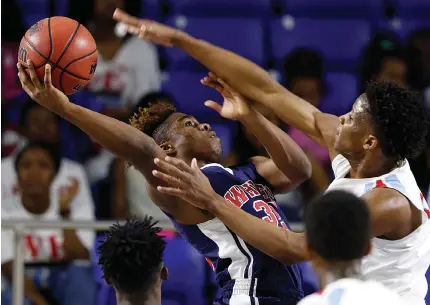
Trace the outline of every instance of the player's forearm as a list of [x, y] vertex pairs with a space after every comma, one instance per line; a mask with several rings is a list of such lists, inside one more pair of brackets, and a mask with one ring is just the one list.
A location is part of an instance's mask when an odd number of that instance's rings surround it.
[[251, 114], [243, 118], [240, 122], [255, 135], [258, 140], [266, 149], [274, 163], [289, 179], [292, 185], [303, 182], [311, 176], [312, 169], [311, 164], [303, 150], [290, 138], [288, 134], [272, 123], [261, 114], [254, 110], [252, 110]]
[[250, 61], [234, 53], [193, 37], [183, 32], [179, 32], [175, 40], [175, 45], [183, 50], [227, 82], [230, 85], [241, 94], [254, 102], [262, 104], [273, 110], [278, 117], [289, 125], [301, 130], [312, 137], [320, 137], [320, 133], [317, 129], [315, 122], [314, 113], [319, 111], [317, 108], [293, 94], [277, 82], [262, 68]]
[[120, 121], [98, 113], [77, 105], [70, 103], [65, 107], [58, 109], [54, 109], [55, 112], [81, 129], [97, 142], [123, 159], [130, 161], [134, 165], [139, 168], [143, 168], [149, 162], [151, 163], [154, 157], [161, 157], [156, 155], [159, 148], [153, 139], [137, 129], [127, 124]]
[[308, 259], [305, 250], [305, 237], [303, 233], [295, 233], [290, 231], [286, 231], [265, 221], [251, 215], [219, 196], [211, 203], [209, 210], [212, 214], [222, 221], [227, 227], [248, 243], [268, 255], [285, 264], [294, 264]]

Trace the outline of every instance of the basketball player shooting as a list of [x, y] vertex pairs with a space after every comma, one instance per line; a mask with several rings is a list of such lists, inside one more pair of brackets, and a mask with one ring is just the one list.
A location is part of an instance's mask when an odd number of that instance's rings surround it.
[[[223, 107], [212, 101], [205, 104], [217, 111], [225, 118], [239, 121], [252, 131], [259, 141], [264, 145], [271, 157], [254, 156], [248, 163], [227, 169], [218, 163], [221, 156], [221, 147], [220, 140], [208, 124], [200, 123], [193, 117], [177, 111], [173, 106], [163, 103], [154, 104], [148, 108], [142, 109], [131, 118], [131, 126], [117, 120], [89, 110], [69, 102], [68, 98], [51, 84], [51, 68], [47, 64], [43, 84], [39, 81], [32, 62], [28, 62], [30, 77], [28, 77], [22, 66], [18, 63], [19, 75], [22, 86], [32, 99], [80, 128], [102, 145], [130, 163], [145, 176], [149, 195], [154, 203], [160, 207], [171, 219], [179, 233], [201, 253], [205, 256], [217, 274], [217, 281], [222, 290], [220, 299], [215, 304], [247, 305], [252, 304], [296, 304], [303, 296], [301, 271], [297, 265], [286, 265], [252, 247], [234, 234], [220, 221], [209, 212], [196, 207], [179, 198], [157, 192], [156, 186], [168, 186], [152, 173], [157, 169], [153, 159], [163, 160], [168, 156], [199, 167], [221, 196], [226, 196], [236, 205], [245, 212], [262, 219], [270, 218], [272, 223], [287, 231], [288, 227], [286, 218], [276, 204], [273, 191], [287, 191], [310, 176], [311, 166], [305, 154], [289, 136], [256, 111], [236, 92], [221, 84], [211, 85], [224, 96]], [[298, 240], [293, 256], [295, 261], [304, 260], [300, 255], [305, 251], [299, 247], [305, 243]], [[297, 239], [304, 239], [302, 235], [297, 235]]]
[[[327, 147], [331, 156], [335, 179], [328, 189], [344, 189], [362, 197], [368, 205], [372, 221], [373, 251], [363, 261], [364, 276], [380, 281], [400, 294], [412, 304], [423, 305], [427, 289], [425, 273], [430, 263], [430, 215], [429, 208], [415, 181], [407, 160], [418, 155], [425, 146], [428, 122], [427, 112], [423, 104], [419, 102], [417, 95], [392, 83], [373, 83], [368, 86], [366, 92], [357, 98], [350, 112], [340, 117], [322, 113], [312, 105], [293, 94], [271, 78], [269, 74], [260, 67], [238, 55], [191, 36], [181, 31], [153, 21], [136, 19], [117, 9], [113, 18], [127, 24], [129, 33], [168, 47], [174, 46], [180, 48], [201, 63], [245, 97], [268, 107], [286, 123], [302, 131], [316, 141]], [[195, 205], [212, 213], [233, 231], [255, 247], [285, 263], [291, 263], [297, 256], [298, 234], [279, 229], [245, 213], [210, 190], [210, 184], [201, 176], [197, 167], [193, 167], [171, 158], [168, 162], [160, 161], [161, 170], [170, 175], [162, 177], [173, 187], [167, 188], [161, 186], [158, 191], [180, 197]], [[182, 181], [188, 181], [187, 187], [183, 188]], [[216, 81], [207, 77], [206, 82]]]

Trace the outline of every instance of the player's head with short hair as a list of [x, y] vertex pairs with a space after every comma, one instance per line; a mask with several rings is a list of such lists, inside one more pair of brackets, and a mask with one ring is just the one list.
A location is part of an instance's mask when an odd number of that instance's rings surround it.
[[369, 211], [364, 201], [352, 194], [345, 191], [329, 191], [324, 194], [316, 198], [308, 204], [305, 213], [305, 223], [307, 243], [312, 262], [324, 261], [326, 266], [334, 263], [355, 261], [359, 260], [369, 253], [370, 247], [371, 232]]
[[366, 92], [358, 97], [350, 112], [340, 117], [340, 123], [338, 127], [334, 142], [334, 148], [348, 158], [361, 159], [367, 157], [377, 162], [385, 162], [383, 158], [391, 162], [397, 162], [407, 158], [413, 158], [419, 155], [425, 147], [428, 125], [428, 113], [424, 105], [416, 93], [403, 88], [391, 82], [376, 82], [368, 84]]
[[115, 288], [117, 295], [117, 300], [122, 299], [126, 301], [131, 305], [144, 304], [146, 300], [153, 298], [161, 301], [161, 286], [162, 280], [167, 280], [167, 270], [163, 263], [163, 254], [166, 243], [158, 234], [162, 229], [156, 226], [157, 222], [154, 221], [152, 217], [147, 216], [142, 220], [127, 220], [124, 225], [115, 224], [109, 230], [104, 241], [98, 248], [99, 260], [105, 280]]
[[25, 136], [32, 141], [46, 141], [56, 143], [59, 141], [59, 131], [60, 117], [52, 112], [31, 100], [28, 100], [23, 106], [21, 110], [21, 114], [20, 123], [22, 129]]
[[161, 102], [162, 103], [151, 103], [146, 107], [142, 107], [130, 118], [130, 124], [154, 139], [157, 144], [170, 156], [188, 160], [195, 158], [200, 161], [213, 162], [219, 162], [221, 155], [221, 145], [220, 140], [212, 130], [210, 124], [201, 123], [192, 116], [179, 112], [173, 104]]

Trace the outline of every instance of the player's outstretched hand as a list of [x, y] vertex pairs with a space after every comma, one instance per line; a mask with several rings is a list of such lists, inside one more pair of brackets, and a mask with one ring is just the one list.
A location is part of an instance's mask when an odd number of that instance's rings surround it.
[[55, 112], [62, 107], [66, 107], [69, 101], [66, 95], [52, 85], [51, 76], [51, 68], [49, 64], [45, 65], [45, 70], [44, 81], [42, 84], [37, 75], [32, 62], [28, 59], [27, 64], [30, 76], [24, 71], [24, 67], [19, 63], [17, 64], [18, 70], [18, 76], [20, 80], [22, 87], [25, 91], [30, 97], [32, 99], [41, 105]]
[[206, 86], [213, 88], [219, 92], [224, 98], [223, 105], [211, 100], [205, 102], [205, 106], [206, 106], [218, 112], [222, 116], [227, 119], [236, 120], [240, 120], [246, 117], [250, 114], [252, 108], [249, 103], [245, 98], [232, 88], [223, 80], [219, 78], [211, 71], [208, 76], [201, 79], [201, 83]]
[[160, 170], [154, 170], [153, 175], [166, 183], [169, 186], [158, 186], [157, 190], [163, 194], [172, 195], [180, 198], [199, 208], [206, 210], [210, 210], [211, 206], [219, 196], [213, 189], [207, 177], [203, 174], [198, 166], [195, 158], [192, 160], [191, 167], [181, 160], [176, 158], [166, 157], [165, 160], [155, 159], [154, 161]]
[[117, 8], [113, 15], [113, 19], [123, 23], [127, 26], [127, 30], [129, 34], [137, 36], [142, 39], [144, 39], [160, 45], [170, 47], [174, 46], [174, 42], [176, 37], [185, 33], [179, 30], [159, 23], [151, 20], [144, 19], [140, 19], [132, 16], [128, 14], [122, 10]]

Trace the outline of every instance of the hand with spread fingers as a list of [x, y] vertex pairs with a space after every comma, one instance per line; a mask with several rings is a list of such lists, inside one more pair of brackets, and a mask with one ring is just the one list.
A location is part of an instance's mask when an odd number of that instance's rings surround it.
[[160, 170], [154, 170], [153, 175], [168, 184], [168, 186], [158, 186], [157, 189], [161, 193], [178, 197], [199, 208], [210, 211], [217, 199], [223, 200], [213, 189], [207, 177], [202, 172], [198, 166], [195, 158], [192, 160], [191, 167], [181, 160], [176, 158], [166, 157], [165, 160], [155, 159], [154, 161]]
[[28, 59], [27, 64], [30, 76], [24, 71], [24, 67], [19, 63], [17, 64], [18, 70], [18, 76], [20, 80], [22, 87], [25, 91], [30, 97], [32, 99], [41, 105], [55, 112], [58, 112], [56, 110], [63, 108], [67, 106], [69, 102], [68, 98], [64, 93], [57, 89], [52, 85], [51, 76], [51, 67], [49, 64], [45, 65], [45, 72], [43, 84], [39, 79], [37, 75], [32, 62]]
[[205, 102], [206, 106], [216, 111], [223, 117], [227, 119], [234, 120], [240, 120], [248, 116], [251, 112], [253, 110], [248, 101], [241, 95], [227, 84], [222, 79], [217, 77], [213, 72], [210, 72], [208, 76], [203, 78], [200, 82], [204, 85], [213, 88], [219, 92], [224, 98], [223, 105], [211, 100]]
[[141, 19], [132, 16], [128, 14], [120, 9], [116, 9], [113, 15], [113, 19], [119, 22], [124, 23], [127, 27], [127, 32], [132, 35], [138, 36], [139, 38], [147, 40], [152, 42], [156, 44], [162, 45], [168, 47], [173, 47], [177, 35], [186, 35], [185, 33], [179, 30], [159, 23], [151, 20]]

